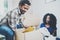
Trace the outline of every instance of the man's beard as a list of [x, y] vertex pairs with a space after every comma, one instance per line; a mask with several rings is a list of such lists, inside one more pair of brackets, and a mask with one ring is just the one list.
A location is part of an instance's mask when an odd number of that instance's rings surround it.
[[24, 10], [20, 9], [21, 14], [24, 14], [26, 12]]

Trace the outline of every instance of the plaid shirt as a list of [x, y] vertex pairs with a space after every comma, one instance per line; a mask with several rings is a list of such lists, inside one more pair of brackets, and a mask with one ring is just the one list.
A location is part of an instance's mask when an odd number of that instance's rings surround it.
[[0, 24], [6, 24], [6, 22], [9, 26], [13, 27], [16, 27], [17, 24], [22, 24], [21, 20], [21, 16], [22, 16], [20, 11], [19, 8], [15, 8], [17, 9], [13, 9], [12, 11], [8, 12], [6, 16], [2, 19]]

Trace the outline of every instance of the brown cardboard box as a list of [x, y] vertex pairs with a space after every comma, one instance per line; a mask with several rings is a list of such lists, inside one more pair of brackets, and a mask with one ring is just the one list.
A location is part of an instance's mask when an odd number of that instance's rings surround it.
[[39, 29], [37, 30], [35, 30], [31, 32], [22, 33], [22, 29], [16, 29], [16, 40], [43, 40], [43, 38], [42, 34], [41, 34]]

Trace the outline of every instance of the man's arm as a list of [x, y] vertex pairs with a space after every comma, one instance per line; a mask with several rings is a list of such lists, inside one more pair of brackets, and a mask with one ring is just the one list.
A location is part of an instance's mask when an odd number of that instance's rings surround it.
[[5, 16], [5, 17], [1, 19], [0, 24], [0, 25], [7, 24], [7, 16]]

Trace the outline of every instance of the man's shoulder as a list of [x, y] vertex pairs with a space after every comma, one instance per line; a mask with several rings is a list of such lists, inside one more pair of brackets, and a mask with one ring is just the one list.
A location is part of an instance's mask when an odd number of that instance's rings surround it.
[[19, 9], [17, 8], [16, 8], [12, 10], [7, 13], [8, 15], [13, 14], [17, 14]]
[[14, 12], [18, 12], [18, 8], [16, 8], [10, 11], [12, 14]]

